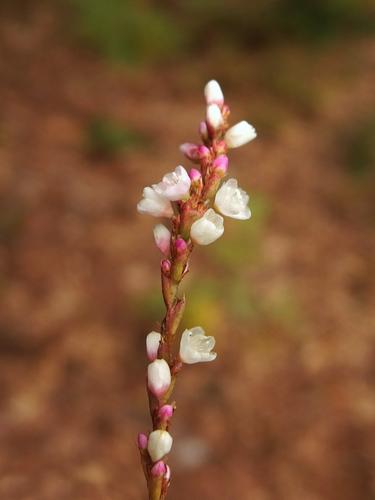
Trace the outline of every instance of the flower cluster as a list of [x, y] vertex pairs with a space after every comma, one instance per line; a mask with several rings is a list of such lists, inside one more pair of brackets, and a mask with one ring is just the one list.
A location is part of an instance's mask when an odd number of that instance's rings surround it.
[[228, 149], [242, 146], [256, 137], [255, 129], [244, 120], [229, 128], [228, 121], [230, 112], [219, 83], [212, 79], [205, 87], [206, 111], [205, 120], [200, 123], [199, 130], [202, 144], [185, 143], [180, 146], [181, 152], [196, 165], [188, 171], [180, 164], [174, 171], [166, 174], [161, 181], [143, 189], [143, 197], [137, 206], [138, 212], [168, 219], [170, 225], [157, 224], [154, 229], [154, 237], [156, 245], [163, 255], [161, 263], [162, 292], [166, 308], [166, 313], [159, 332], [151, 331], [146, 338], [146, 349], [149, 362], [147, 373], [147, 384], [153, 428], [149, 435], [142, 434], [138, 435], [138, 444], [151, 499], [165, 498], [169, 484], [171, 472], [165, 460], [172, 447], [173, 439], [169, 432], [170, 422], [177, 404], [170, 401], [177, 374], [185, 364], [213, 361], [216, 357], [214, 337], [206, 335], [204, 330], [199, 326], [187, 329], [179, 336], [178, 330], [185, 305], [185, 297], [180, 297], [178, 291], [179, 284], [189, 269], [189, 257], [195, 244], [208, 246], [224, 234], [224, 216], [240, 220], [250, 219], [249, 197], [234, 178], [224, 179], [228, 171]]

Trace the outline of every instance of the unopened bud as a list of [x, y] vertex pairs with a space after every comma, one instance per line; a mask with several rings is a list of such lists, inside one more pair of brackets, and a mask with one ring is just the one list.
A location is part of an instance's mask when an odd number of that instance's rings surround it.
[[170, 272], [171, 268], [171, 262], [167, 259], [163, 259], [161, 263], [161, 268], [164, 275], [168, 276]]
[[211, 154], [210, 149], [207, 147], [203, 145], [201, 145], [198, 151], [200, 159], [206, 159], [210, 158]]
[[169, 404], [164, 404], [159, 410], [158, 414], [159, 418], [162, 422], [166, 422], [169, 421], [172, 416], [174, 411], [173, 406]]
[[153, 462], [156, 462], [162, 459], [165, 455], [169, 453], [172, 447], [173, 442], [173, 438], [167, 431], [158, 429], [150, 433], [148, 444], [148, 451]]
[[147, 335], [146, 340], [146, 346], [147, 356], [149, 360], [150, 361], [154, 361], [157, 357], [161, 339], [161, 333], [152, 331]]
[[220, 107], [223, 105], [224, 101], [224, 97], [223, 93], [219, 84], [216, 80], [210, 80], [206, 85], [204, 91], [205, 96], [207, 104], [216, 104]]
[[199, 160], [198, 147], [196, 144], [190, 143], [185, 143], [180, 145], [180, 151], [189, 159], [195, 162]]
[[171, 375], [169, 366], [167, 362], [163, 359], [156, 359], [148, 365], [148, 387], [155, 396], [160, 397], [169, 389], [171, 382]]
[[163, 461], [159, 460], [161, 461], [156, 462], [151, 469], [151, 475], [154, 477], [158, 477], [165, 476], [165, 475], [167, 471], [166, 465]]
[[147, 448], [148, 444], [148, 437], [143, 433], [139, 433], [138, 436], [137, 440], [139, 449], [141, 450], [145, 450]]
[[223, 173], [225, 175], [227, 171], [228, 167], [228, 157], [225, 155], [220, 155], [214, 160], [213, 165], [213, 169], [217, 172]]
[[204, 143], [205, 142], [208, 140], [208, 132], [207, 125], [205, 121], [201, 121], [199, 127], [199, 133]]
[[206, 120], [209, 125], [215, 130], [217, 130], [223, 123], [223, 119], [221, 111], [218, 105], [216, 104], [211, 104], [207, 106], [206, 116]]
[[154, 228], [153, 232], [156, 245], [163, 254], [167, 256], [169, 255], [171, 234], [169, 230], [162, 224], [157, 224]]
[[187, 244], [185, 240], [183, 238], [179, 237], [175, 240], [175, 248], [178, 255], [181, 255], [185, 253], [187, 248]]
[[201, 172], [198, 170], [194, 168], [192, 168], [189, 173], [190, 178], [192, 181], [192, 183], [196, 182], [200, 182], [202, 178]]

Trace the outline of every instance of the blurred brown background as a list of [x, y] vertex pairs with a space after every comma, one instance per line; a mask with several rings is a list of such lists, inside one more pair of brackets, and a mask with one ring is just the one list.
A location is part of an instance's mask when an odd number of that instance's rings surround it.
[[204, 113], [203, 86], [209, 78], [219, 79], [232, 110], [232, 122], [247, 118], [259, 131], [255, 142], [231, 153], [230, 172], [250, 194], [253, 217], [249, 222], [226, 220], [226, 236], [208, 248], [196, 248], [187, 284], [188, 304], [185, 326], [200, 325], [217, 338], [218, 359], [212, 364], [187, 367], [180, 378], [176, 393], [178, 408], [172, 427], [175, 443], [170, 462], [173, 472], [170, 500], [204, 499], [275, 500], [375, 500], [375, 233], [375, 148], [375, 74], [374, 3], [364, 0], [169, 1], [89, 0], [1, 0], [0, 7], [0, 456], [0, 499], [5, 500], [134, 500], [146, 497], [135, 441], [137, 432], [149, 430], [144, 381], [145, 372], [144, 337], [162, 319], [163, 309], [159, 287], [158, 254], [153, 244], [151, 218], [139, 216], [134, 209], [143, 188], [184, 160], [178, 150], [179, 143], [197, 140], [197, 126]]

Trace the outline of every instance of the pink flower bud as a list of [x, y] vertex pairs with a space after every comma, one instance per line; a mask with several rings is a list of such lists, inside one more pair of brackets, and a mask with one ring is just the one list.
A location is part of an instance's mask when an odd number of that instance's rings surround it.
[[199, 133], [201, 137], [204, 142], [208, 139], [208, 132], [207, 125], [205, 121], [202, 121], [199, 126]]
[[183, 238], [179, 237], [175, 240], [175, 246], [177, 254], [180, 255], [184, 254], [187, 248], [187, 244], [185, 240]]
[[228, 166], [228, 157], [225, 155], [220, 155], [214, 160], [213, 164], [213, 168], [217, 171], [219, 171], [225, 174], [227, 172]]
[[170, 244], [171, 234], [169, 230], [162, 224], [157, 224], [154, 228], [153, 232], [156, 245], [159, 249], [164, 255], [168, 256], [170, 249]]
[[193, 161], [197, 161], [199, 158], [198, 151], [198, 147], [196, 144], [190, 143], [185, 143], [180, 145], [180, 151], [189, 159]]
[[168, 276], [170, 272], [171, 268], [171, 263], [168, 259], [164, 259], [163, 261], [162, 259], [161, 265], [162, 271], [164, 275]]
[[165, 464], [161, 459], [160, 461], [156, 462], [151, 469], [151, 475], [154, 477], [160, 477], [165, 475], [167, 471], [167, 469]]
[[174, 411], [173, 406], [169, 404], [165, 404], [160, 408], [158, 413], [159, 419], [163, 422], [167, 422], [172, 416]]
[[194, 168], [192, 168], [189, 173], [190, 178], [192, 181], [193, 182], [200, 182], [200, 181], [202, 178], [201, 172], [198, 170]]
[[169, 482], [171, 478], [171, 470], [169, 466], [167, 464], [166, 467], [166, 471], [164, 477], [167, 482]]
[[138, 436], [137, 440], [139, 449], [141, 450], [145, 450], [147, 448], [148, 444], [148, 437], [143, 433], [139, 433]]
[[202, 144], [199, 148], [199, 155], [200, 159], [206, 159], [210, 157], [211, 155], [210, 149], [207, 147], [203, 145]]

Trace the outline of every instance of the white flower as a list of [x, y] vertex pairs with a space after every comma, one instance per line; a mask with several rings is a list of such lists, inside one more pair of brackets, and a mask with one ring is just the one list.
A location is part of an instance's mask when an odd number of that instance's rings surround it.
[[157, 224], [154, 228], [153, 232], [156, 245], [163, 254], [167, 256], [169, 255], [170, 249], [171, 234], [169, 230], [162, 224]]
[[212, 128], [216, 130], [217, 129], [223, 124], [223, 119], [221, 111], [218, 105], [216, 104], [211, 104], [207, 106], [206, 117], [207, 122]]
[[143, 198], [137, 205], [137, 209], [139, 213], [144, 214], [149, 214], [156, 217], [168, 217], [168, 218], [173, 216], [173, 209], [171, 204], [169, 200], [159, 194], [155, 191], [154, 187], [145, 187], [143, 191]]
[[238, 184], [236, 179], [232, 178], [223, 183], [219, 190], [217, 192], [215, 198], [215, 208], [223, 215], [236, 219], [245, 220], [251, 218], [251, 212], [248, 206], [249, 196], [244, 190], [238, 188]]
[[147, 449], [153, 462], [157, 462], [157, 461], [162, 459], [165, 455], [169, 453], [172, 447], [173, 442], [173, 438], [167, 431], [163, 430], [156, 430], [151, 432], [149, 436], [148, 445]]
[[210, 80], [206, 85], [204, 91], [205, 96], [207, 104], [216, 104], [220, 107], [223, 105], [224, 101], [224, 96], [221, 88], [219, 84], [216, 80]]
[[206, 336], [204, 330], [200, 327], [195, 327], [190, 329], [186, 329], [183, 333], [181, 338], [179, 355], [180, 353], [180, 359], [185, 363], [190, 364], [194, 364], [194, 363], [211, 361], [215, 359], [217, 355], [215, 352], [211, 352], [215, 345], [215, 339], [211, 336]]
[[174, 201], [180, 200], [186, 198], [189, 193], [191, 182], [190, 178], [183, 166], [177, 166], [174, 172], [169, 173], [164, 176], [161, 182], [154, 186], [155, 191], [160, 195], [163, 196], [169, 200]]
[[226, 143], [229, 148], [236, 148], [243, 145], [252, 140], [257, 136], [255, 129], [252, 125], [245, 121], [241, 121], [230, 128], [227, 131], [224, 138]]
[[147, 335], [146, 340], [146, 349], [148, 358], [150, 361], [154, 361], [157, 357], [159, 347], [161, 339], [161, 333], [152, 331]]
[[201, 245], [207, 245], [213, 242], [220, 237], [224, 233], [223, 218], [218, 214], [211, 208], [205, 212], [203, 216], [192, 224], [191, 229], [190, 235], [193, 241]]
[[156, 359], [148, 365], [148, 386], [150, 390], [155, 396], [159, 397], [163, 395], [168, 389], [171, 383], [171, 375], [169, 366], [167, 362], [163, 359]]

